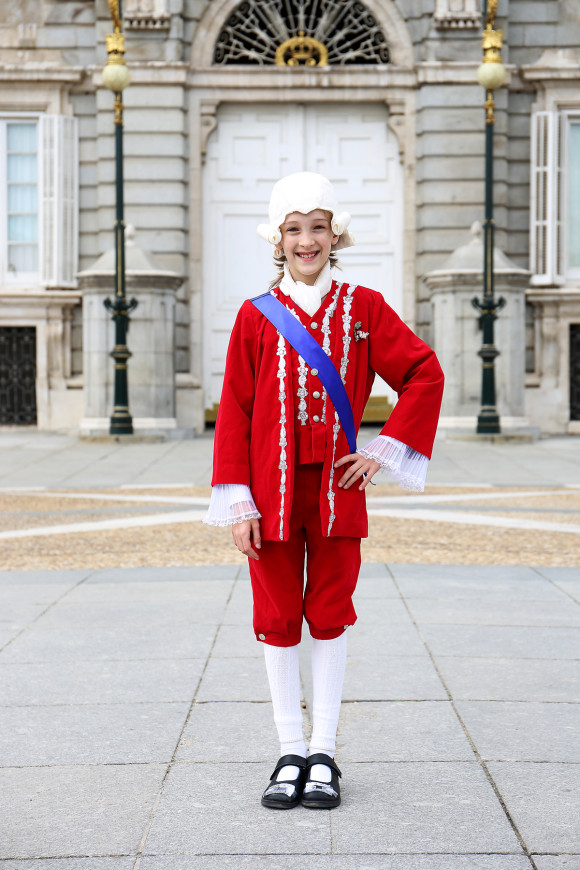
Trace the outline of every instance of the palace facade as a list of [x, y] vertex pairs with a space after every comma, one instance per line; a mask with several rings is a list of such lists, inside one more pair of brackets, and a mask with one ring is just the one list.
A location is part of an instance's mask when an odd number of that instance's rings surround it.
[[[130, 400], [136, 428], [200, 434], [218, 407], [228, 338], [240, 301], [265, 290], [274, 272], [268, 250], [254, 228], [265, 219], [271, 185], [281, 176], [297, 170], [321, 171], [333, 180], [342, 207], [352, 213], [357, 245], [340, 256], [344, 273], [376, 289], [442, 357], [450, 385], [443, 425], [471, 427], [479, 408], [481, 332], [470, 298], [481, 291], [482, 242], [475, 222], [483, 220], [485, 96], [476, 79], [481, 57], [482, 14], [475, 0], [128, 0], [122, 11], [131, 84], [124, 93], [124, 175], [128, 292], [139, 299], [128, 336]], [[112, 290], [115, 183], [113, 95], [102, 86], [106, 36], [113, 28], [106, 0], [28, 0], [0, 9], [0, 426], [30, 425], [49, 430], [103, 432], [111, 411], [114, 328], [101, 303]], [[497, 321], [498, 407], [507, 426], [536, 426], [546, 433], [580, 433], [580, 5], [574, 0], [500, 0], [496, 26], [503, 29], [507, 81], [496, 93], [494, 167], [497, 285], [507, 302]], [[377, 409], [392, 396], [379, 384], [372, 398]]]

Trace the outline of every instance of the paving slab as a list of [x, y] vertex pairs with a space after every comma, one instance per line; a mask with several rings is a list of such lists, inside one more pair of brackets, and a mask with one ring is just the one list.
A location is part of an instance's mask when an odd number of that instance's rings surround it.
[[447, 700], [447, 694], [429, 658], [422, 656], [388, 656], [376, 657], [371, 661], [367, 659], [349, 656], [347, 660], [343, 696], [343, 700]]
[[153, 603], [160, 607], [164, 605], [178, 602], [193, 609], [198, 606], [202, 608], [216, 603], [219, 607], [225, 606], [232, 589], [234, 580], [210, 580], [174, 581], [168, 580], [124, 583], [113, 580], [96, 584], [82, 584], [74, 588], [67, 596], [66, 604], [84, 604], [89, 605], [113, 602], [118, 605], [144, 603]]
[[64, 570], [44, 570], [0, 571], [0, 587], [21, 587], [27, 585], [47, 585], [54, 584], [58, 585], [65, 584], [72, 587], [83, 580], [87, 580], [95, 573], [91, 570], [62, 569]]
[[39, 627], [63, 630], [71, 626], [105, 627], [118, 626], [118, 631], [131, 631], [134, 626], [148, 625], [152, 631], [158, 626], [192, 626], [199, 624], [215, 625], [220, 623], [224, 615], [226, 601], [224, 600], [181, 602], [167, 602], [160, 608], [154, 601], [132, 603], [126, 602], [121, 605], [115, 602], [70, 604], [65, 600], [43, 614]]
[[272, 704], [268, 702], [217, 702], [195, 703], [180, 743], [176, 757], [179, 762], [202, 762], [213, 761], [228, 762], [269, 763], [273, 768], [279, 755], [279, 744], [273, 717]]
[[[308, 860], [308, 865], [320, 870], [530, 870], [530, 863], [526, 856], [498, 855], [444, 855], [438, 854], [390, 855], [368, 854], [346, 855], [320, 855]], [[237, 870], [242, 867], [260, 870], [295, 870], [300, 865], [295, 855], [236, 855], [170, 856], [145, 856], [140, 865], [140, 870]], [[561, 870], [555, 865], [548, 870]], [[564, 870], [579, 870], [570, 866]]]
[[459, 721], [453, 710], [449, 701], [397, 701], [393, 702], [362, 702], [342, 703], [337, 742], [337, 756], [341, 762], [431, 761], [473, 761], [474, 755]]
[[426, 624], [421, 626], [421, 633], [430, 650], [436, 657], [445, 656], [469, 656], [484, 657], [546, 659], [580, 659], [579, 633], [577, 628], [559, 628], [536, 626], [455, 625], [451, 632], [448, 625], [438, 625]]
[[[333, 846], [337, 853], [451, 852], [455, 853], [494, 852], [522, 854], [518, 841], [481, 767], [475, 762], [393, 762], [395, 763], [351, 764], [343, 766], [343, 802], [332, 814]], [[380, 805], [376, 800], [377, 791], [381, 793]]]
[[530, 852], [551, 853], [580, 853], [580, 795], [578, 787], [580, 767], [574, 764], [511, 762], [490, 762], [487, 766]]
[[456, 706], [480, 754], [485, 760], [555, 762], [580, 763], [580, 705], [560, 703], [466, 701], [456, 700]]
[[485, 599], [463, 600], [420, 599], [408, 597], [406, 601], [416, 621], [421, 624], [433, 623], [451, 625], [463, 624], [480, 625], [514, 625], [568, 627], [580, 627], [580, 608], [568, 598], [561, 601], [542, 601], [541, 606], [534, 601], [498, 599], [492, 600]]
[[538, 870], [580, 870], [580, 854], [563, 856], [556, 856], [538, 855], [534, 854], [533, 858]]
[[157, 582], [164, 580], [175, 582], [209, 581], [214, 580], [231, 581], [235, 580], [240, 570], [239, 566], [233, 565], [205, 565], [203, 566], [169, 567], [161, 566], [157, 567], [145, 566], [136, 568], [108, 569], [97, 570], [92, 573], [87, 582], [91, 584], [110, 583], [132, 583]]
[[11, 860], [3, 861], [2, 866], [3, 870], [132, 870], [135, 863], [135, 857], [107, 857], [101, 858], [91, 857], [52, 859], [42, 859], [42, 863], [38, 860]]
[[538, 574], [536, 570], [530, 567], [518, 565], [490, 565], [434, 564], [422, 565], [407, 563], [389, 563], [388, 568], [398, 584], [407, 581], [417, 581], [427, 585], [437, 581], [463, 583], [492, 582], [499, 582], [527, 580], [538, 580]]
[[245, 658], [233, 658], [211, 659], [204, 674], [197, 697], [197, 701], [270, 701], [270, 695], [265, 665], [262, 658], [249, 657]]
[[437, 663], [445, 681], [455, 699], [513, 701], [576, 702], [580, 700], [580, 661], [530, 659], [466, 658], [439, 657]]
[[189, 703], [98, 704], [0, 708], [0, 732], [2, 736], [0, 763], [2, 767], [88, 764], [95, 765], [170, 762], [187, 716]]
[[202, 658], [181, 660], [111, 661], [94, 662], [0, 663], [0, 704], [7, 706], [69, 704], [163, 702], [180, 701], [191, 701], [202, 673], [205, 662]]
[[260, 795], [268, 783], [273, 764], [206, 764], [180, 764], [171, 770], [144, 849], [145, 854], [177, 855], [185, 853], [194, 854], [298, 854], [315, 855], [331, 852], [330, 813], [317, 813], [299, 806], [287, 812], [266, 809], [260, 805]]
[[377, 656], [410, 655], [428, 657], [428, 652], [415, 626], [410, 622], [392, 622], [387, 625], [376, 623], [370, 624], [360, 619], [348, 632], [348, 654], [355, 657], [368, 658], [370, 662]]
[[234, 587], [227, 605], [223, 618], [223, 625], [242, 625], [247, 626], [251, 629], [252, 624], [253, 602], [250, 582], [244, 581], [237, 581]]
[[147, 765], [75, 766], [60, 767], [8, 768], [0, 769], [0, 816], [3, 820], [0, 836], [0, 858], [35, 857], [128, 855], [136, 852], [166, 770], [166, 765], [152, 764]]
[[250, 619], [247, 624], [224, 624], [220, 626], [215, 643], [212, 650], [212, 658], [249, 657], [264, 658], [264, 644], [256, 640]]
[[453, 600], [485, 600], [489, 599], [492, 603], [496, 601], [551, 601], [564, 603], [563, 591], [554, 584], [541, 577], [504, 577], [498, 572], [497, 576], [485, 577], [471, 576], [467, 574], [463, 577], [425, 577], [419, 576], [397, 577], [397, 584], [404, 598], [417, 598]]
[[38, 619], [47, 609], [51, 605], [45, 604], [15, 604], [4, 606], [0, 612], [0, 630], [7, 631], [14, 634], [26, 628]]
[[371, 598], [359, 598], [356, 602], [355, 607], [357, 614], [359, 624], [365, 626], [378, 624], [385, 627], [391, 624], [396, 623], [408, 625], [412, 625], [412, 621], [406, 608], [405, 604], [401, 598], [385, 598], [378, 600]]
[[211, 649], [217, 630], [213, 625], [203, 624], [168, 626], [156, 626], [153, 632], [150, 625], [134, 624], [129, 631], [119, 630], [118, 624], [108, 627], [68, 627], [65, 632], [54, 628], [45, 629], [32, 625], [3, 651], [0, 658], [0, 662], [67, 661], [93, 661], [113, 659], [169, 659], [206, 658]]

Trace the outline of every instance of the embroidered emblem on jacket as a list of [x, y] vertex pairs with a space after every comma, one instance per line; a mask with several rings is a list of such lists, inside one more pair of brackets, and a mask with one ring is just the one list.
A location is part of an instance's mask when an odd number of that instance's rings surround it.
[[369, 332], [365, 332], [361, 330], [362, 325], [362, 321], [357, 321], [354, 325], [354, 338], [355, 342], [362, 340], [367, 339], [369, 335]]

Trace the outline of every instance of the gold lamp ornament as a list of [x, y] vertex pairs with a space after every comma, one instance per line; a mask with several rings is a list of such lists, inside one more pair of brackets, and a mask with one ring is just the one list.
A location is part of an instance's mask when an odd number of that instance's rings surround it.
[[118, 0], [108, 0], [109, 5], [114, 25], [114, 33], [106, 35], [105, 39], [108, 56], [106, 65], [103, 70], [102, 77], [103, 84], [115, 94], [119, 94], [130, 84], [130, 74], [125, 62], [125, 37], [121, 30]]
[[482, 38], [482, 45], [484, 53], [481, 65], [479, 66], [477, 76], [479, 84], [488, 91], [492, 91], [504, 84], [506, 76], [506, 71], [501, 58], [501, 53], [503, 30], [494, 30], [494, 22], [498, 4], [498, 0], [489, 0], [486, 18], [486, 23]]

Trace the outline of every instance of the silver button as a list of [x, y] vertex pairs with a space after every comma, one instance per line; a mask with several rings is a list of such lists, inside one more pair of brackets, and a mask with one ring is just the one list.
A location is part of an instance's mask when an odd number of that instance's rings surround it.
[[314, 415], [313, 417], [313, 421], [316, 422], [316, 423], [320, 421], [320, 417], [318, 415]]
[[259, 640], [260, 640], [264, 641], [266, 638], [267, 637], [263, 634], [261, 632], [258, 636]]
[[314, 391], [312, 394], [313, 398], [316, 399], [320, 399], [321, 395], [322, 394], [318, 391]]
[[318, 369], [314, 368], [311, 369], [311, 373], [313, 376], [317, 376], [318, 374]]
[[313, 330], [318, 328], [318, 323], [314, 321], [310, 323], [310, 325]]

